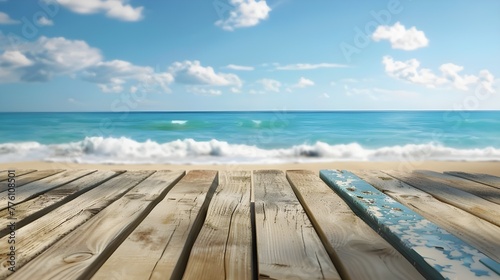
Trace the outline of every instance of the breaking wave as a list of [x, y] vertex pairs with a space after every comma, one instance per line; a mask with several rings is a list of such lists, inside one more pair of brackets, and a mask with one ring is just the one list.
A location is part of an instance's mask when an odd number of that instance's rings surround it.
[[388, 161], [445, 160], [490, 161], [500, 161], [500, 149], [492, 147], [468, 149], [459, 149], [440, 145], [436, 143], [400, 145], [370, 149], [364, 147], [357, 143], [331, 145], [323, 142], [290, 146], [286, 148], [274, 149], [266, 149], [251, 145], [235, 144], [217, 140], [203, 141], [196, 141], [192, 139], [186, 139], [163, 143], [159, 143], [149, 140], [141, 143], [125, 137], [118, 138], [88, 137], [81, 141], [68, 143], [47, 145], [36, 142], [5, 143], [0, 145], [0, 162], [29, 161], [51, 161], [62, 162], [126, 164], [141, 163], [169, 163], [173, 164], [200, 163], [269, 163], [292, 162], [337, 161]]

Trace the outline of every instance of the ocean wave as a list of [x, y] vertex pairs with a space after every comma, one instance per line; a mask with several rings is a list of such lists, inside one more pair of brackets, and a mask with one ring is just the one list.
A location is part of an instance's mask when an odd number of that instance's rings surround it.
[[189, 121], [185, 120], [172, 120], [171, 123], [173, 124], [184, 125]]
[[321, 142], [291, 146], [287, 148], [273, 149], [264, 149], [253, 145], [235, 144], [217, 140], [205, 141], [196, 141], [192, 139], [177, 140], [165, 143], [159, 143], [149, 140], [141, 143], [125, 137], [118, 138], [88, 137], [81, 141], [61, 144], [44, 145], [37, 142], [8, 143], [0, 144], [0, 162], [29, 161], [39, 160], [46, 161], [92, 163], [199, 163], [226, 163], [230, 162], [253, 163], [301, 162], [316, 161], [408, 161], [441, 160], [496, 161], [500, 160], [500, 149], [491, 147], [471, 149], [459, 149], [440, 145], [436, 143], [400, 145], [373, 149], [364, 147], [357, 143], [331, 145], [327, 143]]

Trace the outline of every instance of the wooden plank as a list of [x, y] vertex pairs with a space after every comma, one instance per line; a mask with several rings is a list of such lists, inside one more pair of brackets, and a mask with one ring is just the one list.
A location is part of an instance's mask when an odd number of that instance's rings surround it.
[[120, 198], [101, 211], [84, 224], [67, 235], [56, 244], [34, 259], [16, 273], [16, 279], [76, 279], [87, 278], [95, 272], [102, 263], [131, 232], [178, 181], [184, 175], [184, 171], [169, 171], [163, 170], [155, 173], [140, 183]]
[[422, 275], [395, 249], [362, 220], [354, 214], [347, 204], [312, 171], [287, 171], [287, 177], [293, 189], [303, 206], [329, 254], [343, 279], [425, 279]]
[[[53, 175], [63, 172], [64, 170], [60, 169], [57, 169], [53, 170], [44, 170], [33, 172], [17, 177], [17, 173], [16, 176], [16, 189], [20, 187], [35, 181], [46, 178]], [[7, 191], [7, 184], [5, 184], [0, 185], [0, 192], [4, 192]]]
[[109, 279], [113, 276], [117, 279], [180, 279], [186, 265], [190, 250], [202, 225], [210, 200], [217, 186], [217, 171], [199, 171], [191, 171], [174, 186], [167, 195], [151, 212], [142, 222], [113, 253], [93, 276], [92, 279]]
[[500, 190], [486, 185], [450, 175], [436, 172], [432, 171], [420, 170], [413, 173], [419, 177], [424, 177], [437, 182], [449, 185], [450, 186], [467, 192], [495, 203], [500, 205]]
[[[38, 255], [64, 236], [82, 224], [121, 196], [153, 173], [155, 171], [132, 171], [118, 176], [81, 195], [70, 202], [50, 212], [16, 231], [16, 241], [17, 255], [16, 268], [18, 269]], [[9, 252], [8, 235], [0, 239], [0, 279], [11, 273], [7, 269], [7, 253]]]
[[262, 278], [279, 279], [341, 279], [329, 256], [314, 229], [304, 210], [293, 192], [282, 171], [272, 170], [261, 170], [254, 172], [255, 217], [259, 276]]
[[[20, 188], [16, 187], [15, 194], [15, 203], [18, 204], [50, 190], [71, 182], [94, 172], [96, 170], [72, 170], [60, 173], [53, 176], [38, 180], [25, 185]], [[4, 195], [0, 197], [0, 211], [7, 208], [8, 195]]]
[[[16, 219], [16, 228], [18, 229], [35, 220], [63, 204], [75, 198], [85, 192], [91, 189], [113, 177], [124, 172], [121, 171], [117, 172], [113, 171], [98, 171], [65, 185], [51, 190], [44, 194], [18, 204], [14, 208], [13, 215]], [[0, 220], [7, 219], [11, 216], [8, 209], [0, 210]], [[5, 235], [10, 232], [8, 228], [4, 228], [0, 230], [0, 237]]]
[[473, 181], [487, 185], [500, 189], [500, 177], [495, 176], [486, 174], [473, 173], [457, 172], [445, 172], [443, 173], [459, 177]]
[[[19, 169], [21, 170], [15, 169], [11, 169], [15, 171], [16, 178], [23, 175], [34, 172], [37, 170], [31, 169]], [[1, 171], [0, 172], [0, 182], [4, 181], [8, 179], [8, 171], [10, 170], [3, 170]]]
[[247, 171], [219, 172], [219, 185], [216, 193], [212, 198], [204, 224], [192, 249], [183, 279], [252, 279], [252, 231], [250, 217], [251, 172]]
[[356, 171], [355, 173], [364, 180], [384, 193], [390, 196], [399, 202], [456, 236], [475, 247], [483, 253], [498, 262], [500, 262], [500, 246], [494, 246], [491, 244], [498, 244], [500, 235], [500, 227], [494, 225], [467, 212], [446, 203], [443, 203], [432, 196], [405, 183], [391, 177], [380, 171]]
[[494, 203], [469, 193], [449, 186], [445, 184], [433, 181], [429, 179], [417, 176], [414, 173], [392, 170], [394, 171], [383, 171], [393, 177], [421, 190], [430, 194], [443, 202], [450, 204], [488, 221], [500, 227], [500, 207]]
[[482, 259], [492, 260], [471, 246], [419, 215], [400, 203], [389, 197], [350, 172], [345, 171], [321, 170], [320, 177], [341, 196], [359, 216], [378, 232], [413, 263], [422, 274], [428, 279], [500, 279], [498, 274], [483, 264]]

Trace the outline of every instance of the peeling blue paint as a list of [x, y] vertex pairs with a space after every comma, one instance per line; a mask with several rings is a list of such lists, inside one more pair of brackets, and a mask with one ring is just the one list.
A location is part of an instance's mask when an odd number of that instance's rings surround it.
[[322, 170], [319, 175], [332, 189], [348, 203], [352, 210], [403, 254], [427, 279], [500, 279], [500, 274], [494, 267], [500, 268], [500, 264], [484, 255], [476, 249], [388, 196], [353, 174], [347, 171]]

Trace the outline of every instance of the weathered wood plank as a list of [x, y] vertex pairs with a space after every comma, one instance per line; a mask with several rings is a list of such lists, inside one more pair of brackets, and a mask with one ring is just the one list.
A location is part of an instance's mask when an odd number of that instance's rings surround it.
[[413, 263], [426, 278], [431, 279], [500, 279], [500, 276], [483, 264], [480, 260], [485, 259], [493, 261], [466, 243], [419, 215], [400, 203], [389, 197], [350, 172], [345, 171], [321, 170], [320, 177], [337, 192], [371, 227], [375, 229]]
[[[23, 227], [17, 230], [16, 235], [17, 260], [16, 266], [17, 270], [64, 236], [82, 224], [104, 208], [120, 197], [126, 192], [138, 184], [153, 173], [155, 171], [131, 171], [114, 178], [87, 192], [74, 199], [71, 203], [65, 204]], [[0, 239], [0, 279], [11, 273], [7, 270], [8, 264], [7, 252], [9, 252], [8, 235]]]
[[495, 203], [500, 205], [500, 190], [486, 185], [450, 175], [431, 171], [422, 170], [418, 170], [413, 174], [420, 178], [424, 177], [433, 181], [439, 182], [450, 186], [467, 192]]
[[254, 171], [255, 217], [256, 221], [257, 247], [259, 276], [263, 278], [280, 279], [341, 279], [337, 271], [306, 214], [286, 179], [285, 175], [282, 171], [268, 170]]
[[[72, 171], [67, 171], [42, 179], [35, 181], [25, 185], [20, 188], [16, 187], [15, 194], [15, 199], [16, 205], [36, 196], [52, 189], [63, 185], [69, 183], [96, 171], [94, 170], [70, 170]], [[4, 195], [0, 197], [0, 211], [7, 208], [8, 195]]]
[[117, 279], [180, 279], [185, 268], [191, 247], [201, 227], [211, 198], [217, 186], [217, 171], [200, 171], [196, 170], [188, 173], [169, 191], [167, 195], [113, 253], [92, 277], [92, 279], [109, 279], [113, 276]]
[[[35, 172], [37, 170], [31, 169], [22, 169], [20, 170], [16, 169], [12, 169], [15, 171], [16, 179], [18, 179], [18, 177], [29, 173]], [[8, 179], [8, 170], [4, 170], [0, 171], [0, 182], [4, 181]]]
[[380, 171], [354, 171], [358, 176], [387, 195], [388, 195], [424, 217], [475, 247], [486, 255], [500, 263], [500, 227], [494, 225], [463, 210], [456, 207], [440, 201], [428, 194], [405, 183], [391, 177]]
[[216, 192], [211, 201], [204, 224], [192, 249], [183, 279], [252, 279], [252, 231], [250, 217], [251, 172], [247, 171], [219, 172], [219, 185]]
[[[75, 198], [81, 194], [89, 190], [107, 180], [124, 172], [106, 171], [98, 171], [65, 185], [51, 190], [44, 194], [18, 204], [14, 208], [13, 215], [16, 219], [16, 227], [18, 229], [35, 220], [63, 204]], [[0, 210], [0, 220], [7, 219], [11, 216], [8, 209]], [[5, 235], [9, 232], [8, 228], [0, 229], [0, 237]]]
[[445, 172], [443, 173], [459, 177], [473, 181], [487, 185], [500, 189], [500, 177], [495, 176], [486, 174], [473, 173], [457, 172]]
[[[20, 175], [18, 178], [16, 173], [16, 190], [20, 187], [35, 181], [46, 178], [53, 175], [63, 172], [65, 170], [59, 169], [55, 169], [57, 170], [43, 170], [29, 173], [24, 175]], [[0, 184], [0, 192], [5, 192], [8, 188], [7, 184], [3, 183], [5, 184]]]
[[426, 178], [416, 176], [412, 173], [393, 170], [389, 171], [383, 171], [393, 177], [421, 190], [430, 194], [443, 202], [453, 205], [470, 213], [486, 220], [500, 227], [500, 207], [494, 203], [464, 191], [454, 188], [442, 183], [436, 182]]
[[287, 171], [287, 177], [293, 189], [303, 206], [329, 254], [343, 279], [424, 279], [422, 275], [391, 245], [379, 235], [362, 220], [354, 214], [347, 204], [313, 172], [302, 171]]
[[20, 279], [72, 279], [89, 278], [115, 249], [167, 193], [171, 188], [185, 173], [180, 171], [158, 171], [140, 183], [120, 198], [101, 211], [85, 223], [64, 237], [60, 241], [27, 264], [20, 271], [16, 272], [15, 278]]

